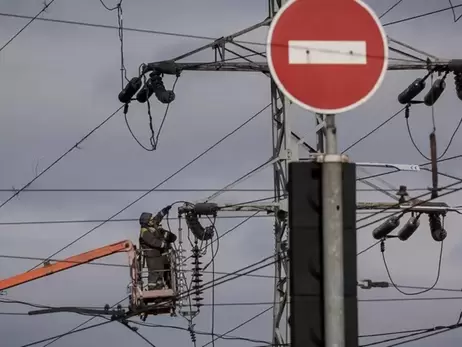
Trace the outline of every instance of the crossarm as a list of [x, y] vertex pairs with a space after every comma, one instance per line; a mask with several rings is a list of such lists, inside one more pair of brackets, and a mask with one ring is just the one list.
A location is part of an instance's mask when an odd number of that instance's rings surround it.
[[59, 272], [81, 265], [106, 256], [120, 252], [129, 252], [134, 250], [133, 242], [127, 240], [126, 240], [99, 248], [58, 261], [52, 264], [47, 264], [40, 268], [35, 269], [0, 281], [0, 290], [4, 290], [10, 288]]

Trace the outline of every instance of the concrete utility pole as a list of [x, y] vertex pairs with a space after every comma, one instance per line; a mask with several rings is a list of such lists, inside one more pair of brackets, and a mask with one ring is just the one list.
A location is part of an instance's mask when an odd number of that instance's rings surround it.
[[343, 255], [343, 232], [342, 169], [342, 155], [337, 154], [337, 138], [335, 122], [335, 115], [325, 115], [326, 150], [325, 154], [322, 158], [323, 163], [322, 172], [322, 205], [323, 254], [324, 304], [325, 336], [326, 346], [345, 347], [345, 342], [344, 335], [345, 331], [344, 322], [344, 278]]

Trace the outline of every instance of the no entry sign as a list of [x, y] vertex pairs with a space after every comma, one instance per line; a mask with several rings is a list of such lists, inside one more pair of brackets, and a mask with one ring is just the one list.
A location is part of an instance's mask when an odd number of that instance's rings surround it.
[[308, 110], [325, 114], [336, 114], [352, 110], [368, 100], [376, 91], [384, 78], [388, 65], [388, 48], [386, 34], [378, 18], [369, 6], [357, 0], [292, 0], [285, 4], [275, 16], [270, 27], [267, 42], [267, 58], [270, 71], [275, 82], [281, 90], [291, 101]]

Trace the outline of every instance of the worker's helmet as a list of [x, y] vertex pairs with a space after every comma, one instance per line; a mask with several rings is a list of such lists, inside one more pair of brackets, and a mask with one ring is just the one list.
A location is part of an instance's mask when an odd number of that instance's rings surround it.
[[143, 212], [140, 217], [139, 220], [140, 225], [143, 227], [148, 227], [151, 219], [152, 217], [152, 213], [144, 212]]

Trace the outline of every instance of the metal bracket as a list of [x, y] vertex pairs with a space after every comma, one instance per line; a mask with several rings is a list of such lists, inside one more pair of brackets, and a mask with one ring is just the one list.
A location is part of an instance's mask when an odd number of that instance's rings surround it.
[[394, 168], [400, 171], [411, 171], [416, 172], [420, 171], [420, 167], [419, 165], [411, 164], [402, 164], [384, 163], [364, 162], [360, 162], [356, 163], [357, 166], [366, 167], [379, 167], [390, 168]]
[[349, 162], [349, 158], [347, 155], [341, 154], [325, 154], [323, 155], [319, 155], [316, 157], [316, 161], [320, 163], [336, 163], [340, 162], [343, 163], [347, 163]]

